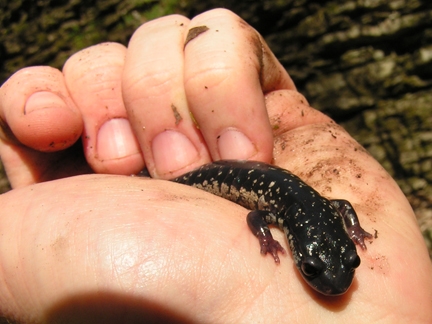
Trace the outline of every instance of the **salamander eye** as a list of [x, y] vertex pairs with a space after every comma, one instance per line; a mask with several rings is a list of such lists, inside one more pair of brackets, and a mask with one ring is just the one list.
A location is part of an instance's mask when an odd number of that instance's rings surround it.
[[303, 274], [308, 277], [315, 277], [322, 272], [322, 263], [319, 259], [310, 257], [302, 261], [301, 268]]
[[348, 257], [348, 264], [350, 264], [352, 269], [356, 269], [360, 264], [361, 262], [360, 258], [357, 254], [357, 253], [353, 251]]

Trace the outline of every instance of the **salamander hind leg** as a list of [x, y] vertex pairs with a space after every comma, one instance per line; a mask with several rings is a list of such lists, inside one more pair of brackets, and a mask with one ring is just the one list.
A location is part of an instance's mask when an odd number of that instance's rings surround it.
[[373, 239], [372, 235], [364, 230], [360, 225], [358, 217], [351, 203], [346, 200], [339, 199], [337, 200], [331, 200], [332, 205], [338, 210], [342, 217], [344, 221], [347, 232], [350, 237], [354, 243], [358, 244], [362, 249], [366, 250], [367, 248], [365, 244], [364, 239]]
[[280, 263], [278, 252], [282, 254], [286, 253], [285, 249], [281, 246], [279, 242], [274, 239], [271, 233], [265, 220], [267, 218], [274, 218], [275, 216], [268, 211], [256, 210], [250, 212], [247, 216], [247, 222], [250, 229], [253, 233], [258, 239], [260, 244], [261, 250], [261, 254], [265, 255], [269, 252], [273, 257], [275, 262], [278, 264]]

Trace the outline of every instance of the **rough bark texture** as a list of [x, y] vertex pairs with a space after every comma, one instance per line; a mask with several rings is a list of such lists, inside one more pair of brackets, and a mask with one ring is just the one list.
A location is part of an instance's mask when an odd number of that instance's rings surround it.
[[432, 237], [432, 27], [432, 2], [428, 0], [359, 0], [309, 1], [305, 0], [229, 1], [168, 0], [164, 1], [124, 1], [118, 0], [66, 1], [60, 6], [57, 1], [10, 1], [0, 0], [1, 14], [0, 52], [1, 58], [0, 82], [24, 65], [48, 64], [60, 67], [68, 56], [79, 49], [105, 40], [118, 41], [126, 44], [131, 33], [140, 24], [157, 16], [176, 11], [192, 16], [210, 8], [221, 7], [229, 8], [240, 15], [264, 35], [271, 47], [290, 73], [300, 90], [314, 107], [330, 115], [339, 122], [382, 163], [399, 184], [413, 205], [426, 240], [430, 244]]

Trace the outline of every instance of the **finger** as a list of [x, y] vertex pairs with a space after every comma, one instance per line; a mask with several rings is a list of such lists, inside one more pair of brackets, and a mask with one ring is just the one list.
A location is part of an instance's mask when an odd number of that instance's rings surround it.
[[70, 97], [65, 85], [62, 73], [56, 69], [48, 67], [29, 67], [21, 70], [11, 76], [1, 88], [0, 93], [0, 116], [7, 128], [2, 137], [6, 141], [17, 142], [39, 151], [50, 152], [64, 149], [72, 145], [81, 135], [82, 123], [80, 114]]
[[104, 173], [130, 174], [139, 172], [144, 165], [139, 146], [131, 128], [123, 102], [121, 91], [121, 79], [126, 51], [125, 47], [116, 43], [103, 43], [80, 51], [67, 60], [63, 69], [66, 85], [74, 101], [81, 112], [84, 123], [84, 129], [82, 137], [85, 156], [89, 164], [95, 172]]
[[264, 93], [280, 89], [295, 89], [293, 82], [257, 32], [239, 17], [229, 11], [221, 9], [217, 9], [200, 15], [194, 18], [189, 26], [189, 36], [185, 42], [185, 88], [190, 108], [199, 125], [211, 153], [213, 159], [250, 159], [270, 161], [272, 156], [272, 131], [267, 115], [264, 98]]
[[[55, 178], [61, 164], [61, 174], [73, 174], [86, 172], [81, 160], [76, 158], [64, 160], [67, 155], [63, 151], [73, 145], [81, 135], [83, 125], [80, 113], [67, 91], [62, 73], [56, 69], [44, 66], [25, 68], [12, 75], [0, 89], [0, 155], [3, 162], [10, 182], [13, 188], [23, 186], [37, 182]], [[57, 151], [59, 153], [44, 153]]]
[[189, 21], [186, 17], [176, 15], [161, 18], [145, 24], [135, 32], [129, 44], [123, 77], [123, 97], [134, 129], [141, 145], [148, 169], [153, 176], [169, 178], [182, 173], [188, 169], [196, 167], [210, 160], [206, 146], [190, 115], [183, 85], [183, 42]]

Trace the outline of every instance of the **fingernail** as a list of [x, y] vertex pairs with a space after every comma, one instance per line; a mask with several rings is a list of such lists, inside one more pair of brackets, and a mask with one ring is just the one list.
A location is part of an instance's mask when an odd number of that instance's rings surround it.
[[31, 95], [27, 100], [24, 109], [24, 114], [28, 114], [34, 111], [43, 109], [52, 108], [63, 108], [63, 107], [67, 108], [67, 106], [63, 99], [57, 95], [51, 92], [45, 91], [40, 91], [42, 92], [37, 92]]
[[99, 160], [110, 160], [122, 158], [136, 154], [140, 154], [139, 145], [134, 135], [130, 124], [128, 120], [123, 118], [116, 118], [105, 122], [99, 130], [97, 140], [97, 151]]
[[239, 131], [231, 129], [229, 129], [222, 134], [218, 139], [218, 147], [221, 160], [222, 159], [247, 159], [256, 154], [256, 148], [249, 139], [249, 138]]
[[191, 141], [184, 135], [176, 131], [164, 131], [155, 137], [152, 142], [152, 149], [153, 157], [157, 172], [160, 175], [174, 172], [191, 164], [199, 159], [199, 153]]

